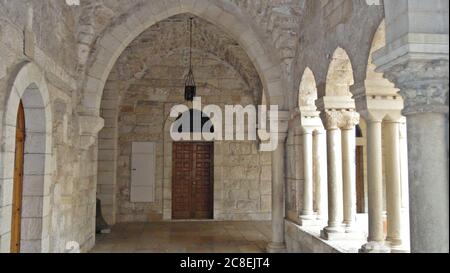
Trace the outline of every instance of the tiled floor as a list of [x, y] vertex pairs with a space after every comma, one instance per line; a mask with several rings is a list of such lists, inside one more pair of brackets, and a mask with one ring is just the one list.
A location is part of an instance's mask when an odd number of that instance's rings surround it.
[[271, 235], [271, 227], [270, 222], [164, 222], [160, 223], [133, 223], [119, 224], [113, 227], [111, 234], [101, 235], [97, 235], [97, 243], [95, 247], [92, 251], [94, 253], [260, 253], [264, 252]]

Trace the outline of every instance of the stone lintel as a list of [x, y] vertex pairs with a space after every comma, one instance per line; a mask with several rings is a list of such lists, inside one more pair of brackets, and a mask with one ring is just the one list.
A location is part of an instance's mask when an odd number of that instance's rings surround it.
[[326, 96], [321, 98], [317, 101], [318, 110], [319, 109], [322, 111], [326, 109], [337, 109], [335, 110], [344, 109], [355, 109], [355, 103], [353, 99], [349, 96]]

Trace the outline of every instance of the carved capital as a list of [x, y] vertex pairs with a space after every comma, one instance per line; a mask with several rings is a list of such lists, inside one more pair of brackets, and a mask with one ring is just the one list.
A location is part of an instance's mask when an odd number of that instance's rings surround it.
[[343, 115], [342, 120], [340, 126], [341, 129], [346, 130], [351, 130], [355, 128], [355, 126], [359, 124], [360, 120], [360, 114], [354, 111], [343, 111], [342, 114]]
[[341, 124], [342, 115], [341, 111], [337, 110], [325, 110], [323, 114], [322, 113], [324, 125], [327, 131], [328, 130], [339, 129], [339, 125]]
[[80, 148], [83, 150], [87, 150], [94, 145], [95, 142], [100, 131], [104, 126], [104, 121], [105, 120], [100, 117], [92, 116], [79, 116], [78, 119], [80, 134]]
[[324, 111], [326, 112], [323, 114], [323, 119], [325, 126], [326, 130], [341, 129], [346, 130], [350, 130], [354, 128], [359, 123], [360, 119], [360, 115], [353, 110], [347, 110], [341, 109], [339, 110], [332, 109]]
[[449, 64], [448, 59], [432, 60], [418, 60], [410, 59], [410, 60], [394, 65], [384, 71], [385, 77], [395, 83], [396, 87], [400, 89], [400, 94], [403, 98], [405, 102], [405, 107], [403, 112], [404, 116], [420, 113], [430, 112], [447, 114], [449, 110], [448, 108], [449, 78]]

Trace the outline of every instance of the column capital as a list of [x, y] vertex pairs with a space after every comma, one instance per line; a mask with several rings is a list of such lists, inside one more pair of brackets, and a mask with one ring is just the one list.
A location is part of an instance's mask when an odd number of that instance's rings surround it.
[[343, 111], [342, 113], [343, 116], [341, 125], [341, 129], [346, 130], [351, 130], [355, 128], [355, 126], [359, 124], [360, 120], [360, 114], [355, 111]]
[[322, 117], [326, 130], [340, 129], [349, 130], [353, 128], [358, 124], [359, 124], [360, 116], [357, 112], [353, 110], [349, 110], [339, 109], [340, 110], [332, 109], [327, 109], [322, 113]]
[[405, 106], [403, 112], [404, 116], [420, 113], [438, 113], [447, 114], [449, 111], [448, 105], [449, 81], [449, 62], [447, 53], [447, 58], [432, 59], [418, 58], [415, 56], [405, 57], [390, 64], [380, 67], [379, 70], [383, 72], [385, 77], [394, 83], [400, 90], [400, 95], [404, 98]]
[[78, 118], [80, 137], [81, 137], [80, 146], [82, 150], [88, 150], [95, 142], [100, 131], [104, 126], [104, 119], [100, 117], [96, 116], [79, 116]]
[[[404, 107], [404, 103], [403, 99], [398, 92], [399, 90], [385, 83], [385, 85], [381, 84], [374, 86], [366, 81], [366, 82], [354, 84], [351, 88], [352, 92], [353, 93], [357, 112], [366, 119], [371, 119], [373, 118], [383, 120], [383, 119], [394, 120], [401, 119], [402, 115], [401, 113]], [[389, 83], [387, 80], [383, 80]]]

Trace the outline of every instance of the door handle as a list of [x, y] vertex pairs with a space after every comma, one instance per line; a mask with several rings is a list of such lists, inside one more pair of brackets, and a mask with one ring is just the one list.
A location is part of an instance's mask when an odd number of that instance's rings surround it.
[[132, 171], [137, 171], [137, 169], [132, 169]]

